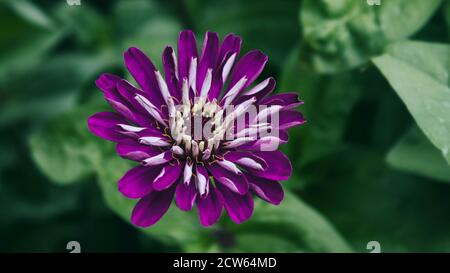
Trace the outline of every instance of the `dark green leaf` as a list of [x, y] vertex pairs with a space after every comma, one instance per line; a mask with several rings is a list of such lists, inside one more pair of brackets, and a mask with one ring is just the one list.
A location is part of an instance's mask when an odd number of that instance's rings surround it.
[[231, 32], [241, 36], [245, 42], [243, 44], [244, 52], [253, 49], [260, 49], [268, 55], [271, 63], [281, 66], [288, 53], [298, 40], [299, 32], [297, 24], [297, 12], [299, 5], [299, 1], [293, 0], [282, 1], [260, 0], [256, 0], [238, 1], [240, 0], [226, 1], [191, 0], [186, 2], [191, 19], [194, 23], [196, 31], [199, 35], [203, 35], [207, 30], [218, 32], [222, 37]]
[[164, 7], [161, 3], [145, 1], [133, 1], [131, 2], [122, 2], [117, 5], [115, 12], [115, 18], [118, 29], [122, 36], [121, 51], [125, 51], [128, 47], [137, 47], [144, 51], [154, 63], [158, 65], [162, 69], [161, 64], [161, 58], [164, 48], [168, 45], [176, 46], [179, 31], [182, 29], [178, 19], [173, 17]]
[[[267, 236], [283, 243], [278, 245], [278, 248], [273, 247], [271, 251], [277, 250], [281, 252], [296, 251], [321, 252], [349, 252], [352, 250], [345, 241], [330, 223], [321, 214], [286, 190], [284, 200], [278, 207], [259, 200], [255, 202], [255, 207], [254, 214], [250, 220], [238, 226], [231, 227], [237, 238], [238, 244], [242, 244], [243, 252], [247, 248], [250, 242], [255, 246], [254, 251], [268, 251], [268, 248], [264, 240], [260, 240], [262, 236]], [[260, 246], [260, 250], [256, 250]]]
[[37, 6], [33, 3], [27, 0], [7, 0], [6, 2], [16, 13], [20, 15], [23, 19], [28, 21], [34, 25], [47, 29], [51, 29], [55, 26], [51, 18]]

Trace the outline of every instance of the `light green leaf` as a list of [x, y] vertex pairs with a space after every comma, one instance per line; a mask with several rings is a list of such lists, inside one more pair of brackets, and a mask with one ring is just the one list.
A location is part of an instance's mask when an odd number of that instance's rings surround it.
[[400, 170], [418, 174], [445, 182], [450, 182], [450, 167], [447, 163], [442, 155], [436, 147], [432, 145], [422, 132], [418, 128], [414, 126], [402, 138], [393, 148], [389, 153], [387, 157], [387, 162], [392, 166]]
[[243, 52], [253, 49], [260, 49], [268, 55], [271, 63], [281, 66], [290, 49], [294, 46], [299, 37], [299, 28], [297, 22], [297, 11], [299, 7], [299, 1], [295, 0], [276, 1], [268, 0], [253, 0], [241, 1], [237, 0], [222, 2], [224, 1], [192, 0], [186, 2], [191, 19], [194, 23], [197, 34], [203, 36], [206, 31], [216, 31], [223, 37], [227, 34], [232, 32], [243, 37]]
[[[260, 242], [262, 236], [277, 237], [273, 240], [283, 241], [284, 243], [278, 248], [274, 246], [270, 251], [279, 251], [283, 252], [292, 251], [323, 252], [351, 252], [351, 248], [334, 228], [321, 214], [288, 191], [285, 191], [285, 198], [279, 206], [274, 206], [260, 200], [255, 201], [254, 214], [250, 220], [238, 226], [232, 226], [231, 230], [236, 234], [237, 238], [244, 236], [236, 241], [245, 241], [247, 246], [250, 240], [257, 248], [260, 244], [268, 252], [267, 246], [264, 242]], [[286, 243], [291, 241], [291, 244]]]
[[410, 36], [420, 29], [429, 19], [441, 4], [441, 0], [424, 1], [420, 0], [405, 0], [383, 1], [380, 6], [370, 6], [364, 1], [342, 0], [305, 0], [300, 13], [305, 43], [305, 49], [312, 52], [304, 54], [310, 57], [310, 61], [319, 72], [328, 73], [334, 73], [350, 69], [361, 65], [368, 61], [370, 57], [380, 53], [388, 42], [403, 39]]
[[449, 163], [450, 157], [449, 151], [450, 145], [450, 90], [449, 86], [450, 56], [450, 45], [416, 42], [401, 42], [393, 45], [388, 48], [386, 54], [373, 59], [374, 62], [403, 101], [421, 129], [430, 140], [443, 154]]

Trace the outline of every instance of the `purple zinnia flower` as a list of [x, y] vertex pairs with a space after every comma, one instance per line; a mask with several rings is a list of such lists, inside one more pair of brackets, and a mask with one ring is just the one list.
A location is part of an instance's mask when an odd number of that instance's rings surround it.
[[268, 59], [260, 50], [250, 51], [238, 60], [242, 40], [233, 34], [227, 35], [221, 43], [217, 33], [207, 32], [200, 55], [197, 49], [197, 44], [193, 31], [187, 30], [179, 34], [177, 58], [173, 47], [167, 46], [162, 55], [164, 76], [159, 72], [145, 54], [136, 48], [130, 48], [124, 53], [125, 65], [140, 87], [136, 87], [129, 82], [111, 74], [104, 74], [95, 82], [116, 112], [99, 112], [90, 117], [88, 121], [89, 129], [98, 136], [117, 143], [117, 151], [120, 156], [142, 163], [127, 172], [118, 182], [119, 191], [127, 197], [139, 199], [132, 213], [131, 220], [137, 226], [145, 227], [153, 225], [165, 214], [174, 198], [178, 207], [188, 212], [196, 204], [201, 224], [207, 227], [217, 222], [224, 207], [234, 222], [241, 223], [249, 218], [253, 211], [253, 194], [277, 206], [282, 200], [284, 195], [279, 181], [288, 179], [293, 171], [290, 162], [284, 154], [276, 150], [279, 143], [285, 143], [288, 139], [287, 129], [304, 123], [303, 115], [292, 109], [302, 103], [296, 93], [271, 94], [275, 86], [275, 79], [269, 78], [257, 84], [251, 85], [262, 71]]

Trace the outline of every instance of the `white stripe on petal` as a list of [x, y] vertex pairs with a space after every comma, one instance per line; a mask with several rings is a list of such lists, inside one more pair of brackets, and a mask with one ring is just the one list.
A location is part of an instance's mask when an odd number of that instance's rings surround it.
[[142, 162], [144, 166], [154, 166], [166, 163], [167, 162], [171, 160], [169, 159], [165, 159], [167, 151], [158, 155], [151, 157], [148, 158], [143, 160]]
[[118, 124], [119, 127], [124, 130], [130, 132], [140, 132], [146, 129], [147, 128], [141, 127], [133, 126], [125, 124]]
[[260, 83], [255, 86], [247, 92], [246, 91], [245, 95], [251, 95], [255, 94], [259, 92], [265, 88], [266, 88], [269, 83], [270, 79], [269, 77], [268, 79], [267, 79]]
[[241, 170], [232, 162], [224, 159], [225, 160], [218, 161], [217, 163], [222, 167], [227, 170], [239, 175], [240, 174], [242, 174]]
[[244, 129], [235, 134], [236, 139], [237, 138], [246, 137], [251, 137], [256, 136], [259, 132], [263, 131], [267, 131], [273, 127], [269, 126], [265, 125], [266, 126], [252, 126]]
[[162, 169], [158, 176], [154, 179], [153, 183], [157, 181], [159, 179], [163, 177], [165, 173], [165, 168], [162, 168]]
[[134, 97], [147, 111], [147, 112], [159, 122], [164, 125], [167, 126], [167, 124], [162, 118], [159, 112], [155, 106], [146, 98], [138, 94]]
[[283, 106], [278, 105], [274, 105], [269, 107], [268, 107], [260, 111], [256, 117], [254, 118], [253, 123], [256, 121], [259, 121], [266, 120], [269, 115], [273, 115], [279, 112], [283, 107]]
[[187, 79], [185, 78], [183, 78], [182, 93], [182, 101], [184, 105], [190, 105], [189, 92], [189, 84]]
[[165, 102], [167, 103], [170, 96], [170, 92], [169, 92], [167, 84], [163, 78], [160, 72], [159, 71], [155, 71], [155, 73], [159, 88], [160, 88], [160, 90]]
[[238, 138], [234, 140], [229, 142], [225, 142], [224, 145], [225, 147], [230, 148], [234, 148], [240, 146], [244, 144], [255, 140], [255, 138], [251, 137], [245, 137], [241, 138]]
[[197, 65], [197, 58], [192, 58], [191, 61], [189, 72], [189, 84], [190, 86], [194, 92], [195, 95], [196, 91], [196, 83]]
[[206, 177], [201, 173], [197, 171], [197, 184], [199, 192], [201, 196], [205, 196], [208, 192], [209, 188]]
[[151, 137], [143, 137], [139, 138], [139, 142], [142, 144], [150, 145], [155, 146], [162, 147], [172, 145], [163, 139], [159, 137], [153, 137], [149, 136]]
[[254, 160], [250, 158], [244, 157], [236, 161], [235, 162], [243, 166], [244, 166], [258, 170], [262, 171], [264, 169], [262, 165]]
[[205, 80], [204, 78], [203, 84], [201, 90], [200, 97], [206, 97], [211, 87], [212, 77], [212, 69], [208, 69], [206, 75]]
[[192, 164], [191, 166], [188, 162], [187, 164], [186, 162], [183, 175], [183, 182], [188, 185], [190, 182], [192, 175]]
[[172, 50], [172, 55], [174, 66], [174, 71], [176, 79], [179, 80], [178, 71], [178, 66], [177, 61], [176, 54], [174, 50]]
[[235, 98], [239, 93], [244, 85], [247, 81], [247, 77], [245, 76], [239, 80], [227, 93], [222, 100], [224, 100], [223, 108], [229, 105]]
[[225, 128], [229, 128], [230, 125], [241, 115], [255, 102], [256, 102], [256, 98], [254, 97], [251, 98], [243, 102], [236, 107], [233, 112], [232, 112], [228, 115], [226, 117], [223, 123]]
[[226, 62], [223, 68], [222, 75], [222, 82], [225, 83], [228, 76], [231, 70], [234, 63], [235, 59], [237, 55], [235, 52]]

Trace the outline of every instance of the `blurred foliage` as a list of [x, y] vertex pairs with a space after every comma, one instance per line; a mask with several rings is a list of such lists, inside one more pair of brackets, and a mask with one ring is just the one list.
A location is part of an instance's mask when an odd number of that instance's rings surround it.
[[[0, 0], [0, 131], [0, 252], [64, 252], [67, 241], [79, 240], [83, 251], [126, 252], [221, 251], [246, 252], [366, 252], [367, 241], [380, 241], [383, 252], [450, 252], [450, 186], [449, 150], [450, 110], [450, 0], [381, 0], [381, 6], [370, 6], [359, 0], [273, 0], [231, 1], [181, 0], [81, 1], [81, 6], [70, 6], [64, 1]], [[200, 43], [205, 30], [218, 31], [222, 36], [232, 31], [244, 38], [243, 51], [259, 48], [269, 55], [270, 62], [263, 75], [275, 75], [279, 83], [277, 92], [298, 91], [305, 104], [300, 107], [308, 121], [306, 125], [291, 130], [289, 143], [282, 148], [292, 161], [295, 170], [292, 178], [284, 183], [287, 197], [279, 207], [257, 201], [254, 216], [247, 222], [237, 226], [224, 216], [216, 226], [207, 229], [200, 227], [196, 211], [185, 213], [173, 206], [158, 224], [149, 229], [137, 229], [128, 222], [135, 201], [122, 196], [117, 190], [117, 181], [132, 164], [114, 154], [114, 144], [98, 139], [87, 130], [86, 120], [89, 115], [107, 108], [93, 82], [103, 72], [111, 72], [129, 78], [122, 61], [123, 50], [131, 46], [141, 47], [160, 67], [162, 51], [167, 44], [176, 45], [177, 33], [184, 28], [194, 29]]]

